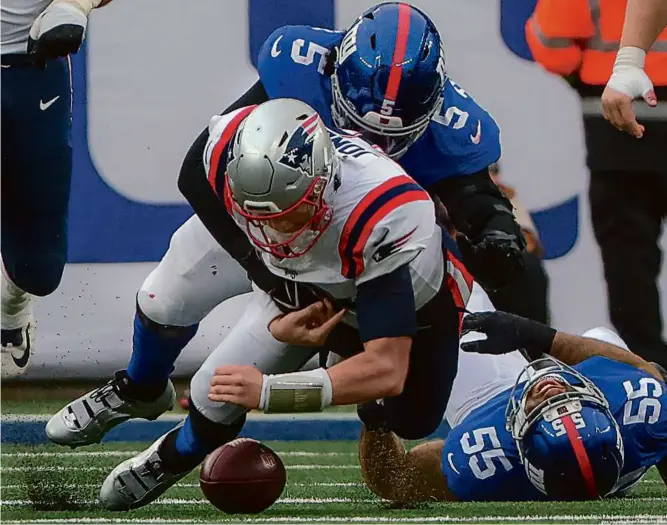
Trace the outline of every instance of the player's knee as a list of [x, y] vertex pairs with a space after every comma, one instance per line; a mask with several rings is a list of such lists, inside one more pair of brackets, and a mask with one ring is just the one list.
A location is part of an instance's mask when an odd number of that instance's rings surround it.
[[429, 413], [431, 414], [416, 410], [405, 411], [401, 413], [394, 413], [390, 409], [387, 413], [388, 426], [391, 430], [402, 439], [411, 440], [423, 439], [436, 431], [442, 422], [443, 414]]
[[33, 295], [42, 297], [47, 296], [54, 292], [58, 287], [61, 281], [66, 260], [65, 255], [49, 254], [26, 258], [6, 265], [7, 272], [9, 277], [14, 284], [23, 290]]
[[159, 325], [172, 326], [188, 326], [194, 324], [200, 320], [188, 323], [189, 319], [185, 319], [182, 299], [172, 293], [163, 293], [159, 290], [150, 289], [146, 286], [151, 276], [148, 277], [137, 294], [137, 307], [147, 319]]
[[220, 424], [232, 424], [248, 411], [243, 407], [235, 404], [211, 401], [208, 397], [211, 384], [211, 380], [214, 374], [214, 368], [208, 367], [204, 364], [195, 374], [191, 379], [190, 388], [190, 395], [191, 403], [198, 408], [199, 412], [208, 419]]

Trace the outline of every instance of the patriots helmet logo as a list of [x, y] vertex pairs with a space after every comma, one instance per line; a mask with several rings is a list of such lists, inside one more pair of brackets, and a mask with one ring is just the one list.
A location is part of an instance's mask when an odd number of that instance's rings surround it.
[[294, 132], [290, 138], [285, 150], [279, 161], [282, 164], [290, 168], [299, 170], [311, 178], [313, 176], [312, 163], [312, 154], [313, 140], [317, 129], [318, 119], [318, 114], [314, 113], [303, 122]]

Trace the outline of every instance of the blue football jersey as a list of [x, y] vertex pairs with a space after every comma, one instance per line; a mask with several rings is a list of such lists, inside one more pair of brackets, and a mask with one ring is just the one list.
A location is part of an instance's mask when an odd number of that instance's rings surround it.
[[[473, 411], [448, 435], [443, 449], [442, 466], [449, 488], [458, 499], [468, 501], [506, 501], [537, 500], [545, 498], [528, 480], [512, 437], [505, 427], [505, 409], [509, 400], [510, 389], [497, 395], [484, 405]], [[610, 409], [620, 427], [625, 451], [624, 467], [614, 493], [622, 494], [638, 481], [650, 467], [667, 458], [667, 385], [637, 368], [601, 357], [593, 357], [574, 367], [596, 384], [610, 403]]]
[[[444, 178], [471, 174], [481, 170], [500, 159], [500, 131], [494, 120], [466, 91], [449, 79], [445, 84], [443, 109], [432, 120], [424, 134], [415, 142], [398, 162], [410, 176], [423, 186], [427, 187]], [[284, 26], [273, 32], [262, 46], [258, 59], [259, 76], [269, 98], [295, 98], [307, 103], [318, 112], [328, 127], [334, 127], [331, 114], [332, 96], [330, 78], [325, 71], [329, 52], [342, 41], [344, 32], [333, 31], [305, 26]]]

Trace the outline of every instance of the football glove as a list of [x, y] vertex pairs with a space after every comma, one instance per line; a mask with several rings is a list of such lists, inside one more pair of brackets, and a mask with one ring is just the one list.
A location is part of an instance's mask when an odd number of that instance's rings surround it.
[[36, 19], [30, 28], [27, 50], [28, 55], [33, 59], [35, 65], [43, 70], [47, 61], [56, 58], [66, 56], [79, 50], [83, 42], [87, 25], [89, 12], [100, 4], [102, 0], [54, 0]]
[[464, 264], [478, 282], [487, 290], [495, 290], [512, 282], [525, 268], [522, 252], [526, 244], [522, 234], [515, 235], [498, 230], [486, 229], [479, 236], [471, 240], [466, 236], [459, 233], [456, 239]]
[[487, 335], [486, 339], [480, 339], [461, 343], [461, 349], [467, 352], [498, 355], [508, 353], [517, 350], [524, 350], [530, 360], [535, 360], [549, 353], [556, 334], [556, 330], [541, 323], [512, 314], [499, 311], [487, 312], [472, 313], [465, 316], [462, 322], [461, 338], [470, 332], [477, 332]]

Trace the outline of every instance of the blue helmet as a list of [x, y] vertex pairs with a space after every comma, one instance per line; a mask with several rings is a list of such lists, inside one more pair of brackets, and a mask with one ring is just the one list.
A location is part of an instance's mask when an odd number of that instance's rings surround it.
[[610, 411], [607, 400], [598, 388], [587, 378], [572, 368], [552, 358], [545, 358], [532, 363], [521, 374], [511, 395], [507, 410], [507, 426], [515, 441], [528, 478], [539, 491], [554, 500], [575, 500], [598, 499], [612, 494], [618, 482], [624, 463], [624, 447], [619, 427]]
[[337, 126], [358, 131], [370, 141], [382, 147], [388, 155], [398, 159], [426, 129], [430, 120], [441, 108], [443, 101], [443, 91], [446, 79], [444, 61], [444, 53], [440, 36], [432, 21], [421, 11], [407, 4], [391, 2], [377, 5], [360, 16], [346, 33], [337, 50], [335, 68], [332, 78], [333, 103], [332, 114]]

